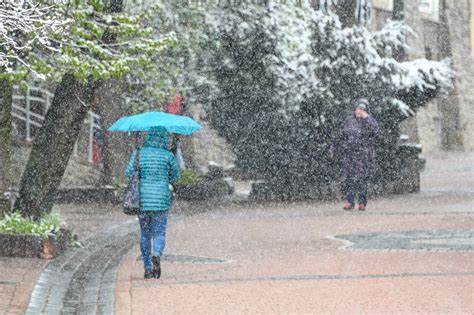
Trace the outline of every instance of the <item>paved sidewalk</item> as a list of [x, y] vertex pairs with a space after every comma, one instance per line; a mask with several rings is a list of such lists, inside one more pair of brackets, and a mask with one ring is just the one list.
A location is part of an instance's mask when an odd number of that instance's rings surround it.
[[423, 188], [421, 194], [389, 197], [371, 201], [367, 212], [343, 212], [339, 203], [273, 203], [232, 205], [187, 217], [170, 224], [161, 280], [144, 280], [138, 245], [129, 251], [119, 268], [115, 290], [115, 314], [275, 313], [437, 313], [470, 314], [474, 312], [473, 298], [474, 292], [474, 166], [473, 155], [451, 154], [448, 159], [430, 159], [423, 175]]
[[72, 250], [53, 260], [0, 258], [0, 314], [43, 313], [47, 314], [63, 312], [110, 313], [114, 309], [118, 314], [193, 313], [322, 312], [430, 312], [473, 313], [473, 246], [474, 154], [450, 154], [445, 157], [430, 159], [422, 176], [423, 185], [422, 194], [384, 198], [371, 201], [368, 213], [342, 212], [339, 203], [249, 203], [198, 204], [178, 203], [171, 218], [162, 279], [144, 281], [137, 245], [138, 222], [121, 214], [117, 207], [104, 205], [59, 205], [55, 208], [62, 213], [71, 229], [78, 233], [86, 248]]
[[[58, 259], [49, 260], [30, 258], [16, 258], [0, 257], [0, 314], [23, 314], [27, 309], [30, 302], [31, 294], [37, 283], [44, 268], [51, 262], [57, 261]], [[60, 212], [67, 223], [68, 227], [78, 235], [81, 242], [87, 243], [89, 239], [106, 226], [113, 226], [130, 220], [130, 218], [121, 214], [119, 210], [115, 206], [107, 205], [95, 205], [87, 204], [85, 205], [55, 205], [54, 210]], [[68, 255], [72, 250], [68, 250]]]
[[24, 258], [20, 259], [16, 258], [0, 257], [0, 314], [23, 314], [24, 311], [29, 302], [31, 292], [36, 283], [41, 271], [48, 262], [47, 260], [35, 259], [28, 259]]

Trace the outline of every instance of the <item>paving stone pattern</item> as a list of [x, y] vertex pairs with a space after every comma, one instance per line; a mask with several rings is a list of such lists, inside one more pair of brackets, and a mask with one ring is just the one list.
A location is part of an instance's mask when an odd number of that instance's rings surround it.
[[373, 233], [365, 234], [343, 235], [336, 236], [337, 239], [347, 240], [351, 244], [345, 248], [350, 249], [398, 250], [434, 250], [457, 251], [474, 251], [474, 230], [440, 230], [418, 231], [407, 231], [388, 233]]
[[[424, 188], [420, 194], [371, 200], [369, 211], [363, 213], [342, 211], [337, 203], [276, 203], [254, 204], [244, 203], [213, 206], [185, 204], [182, 209], [194, 209], [191, 214], [185, 214], [176, 207], [168, 233], [168, 250], [161, 279], [143, 280], [143, 265], [138, 260], [138, 223], [120, 214], [118, 209], [84, 206], [79, 209], [65, 208], [64, 213], [70, 228], [86, 239], [84, 248], [71, 250], [51, 261], [41, 275], [33, 292], [26, 314], [112, 314], [115, 310], [118, 314], [221, 313], [312, 313], [316, 312], [339, 313], [400, 313], [431, 312], [472, 313], [473, 254], [472, 203], [472, 168], [463, 168], [453, 174], [451, 167], [458, 164], [451, 159], [445, 172], [437, 165], [431, 173], [429, 165], [424, 173]], [[338, 239], [353, 243], [356, 251], [340, 250], [340, 243], [327, 238], [332, 235], [339, 235]], [[4, 277], [6, 295], [10, 296], [14, 281]], [[472, 165], [471, 158], [461, 165]]]

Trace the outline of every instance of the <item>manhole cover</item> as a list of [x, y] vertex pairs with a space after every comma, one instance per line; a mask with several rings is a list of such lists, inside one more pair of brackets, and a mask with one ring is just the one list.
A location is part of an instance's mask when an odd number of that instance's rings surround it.
[[[162, 259], [163, 262], [175, 263], [190, 264], [213, 264], [226, 263], [227, 261], [222, 259], [216, 258], [205, 257], [188, 255], [164, 255]], [[141, 261], [142, 259], [140, 255], [137, 259], [137, 261]]]
[[432, 231], [409, 231], [382, 233], [339, 235], [334, 238], [351, 242], [346, 248], [350, 249], [376, 249], [385, 250], [389, 249], [400, 250], [435, 250], [458, 251], [470, 251], [474, 250], [474, 230], [436, 230]]

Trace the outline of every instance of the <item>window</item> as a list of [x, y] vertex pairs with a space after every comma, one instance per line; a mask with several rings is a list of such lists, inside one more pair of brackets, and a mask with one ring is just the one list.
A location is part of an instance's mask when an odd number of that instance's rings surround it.
[[425, 47], [425, 58], [429, 60], [433, 60], [433, 53], [431, 48], [426, 46]]
[[418, 0], [418, 11], [422, 13], [423, 17], [430, 20], [438, 22], [439, 20], [439, 0]]
[[380, 9], [387, 11], [393, 11], [393, 0], [372, 0], [373, 7], [379, 9]]

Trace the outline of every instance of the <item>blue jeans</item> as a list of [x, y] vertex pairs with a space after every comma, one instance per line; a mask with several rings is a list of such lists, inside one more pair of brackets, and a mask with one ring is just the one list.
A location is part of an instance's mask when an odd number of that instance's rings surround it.
[[[140, 247], [145, 270], [152, 268], [151, 256], [162, 256], [165, 245], [166, 230], [168, 217], [168, 211], [143, 211], [138, 215], [141, 231]], [[151, 252], [151, 243], [153, 239], [153, 255]]]
[[368, 192], [367, 194], [368, 186], [368, 178], [345, 177], [343, 184], [343, 192], [346, 196], [346, 200], [352, 205], [356, 204], [355, 203], [355, 198], [357, 197], [359, 204], [367, 205], [368, 197], [367, 199]]

